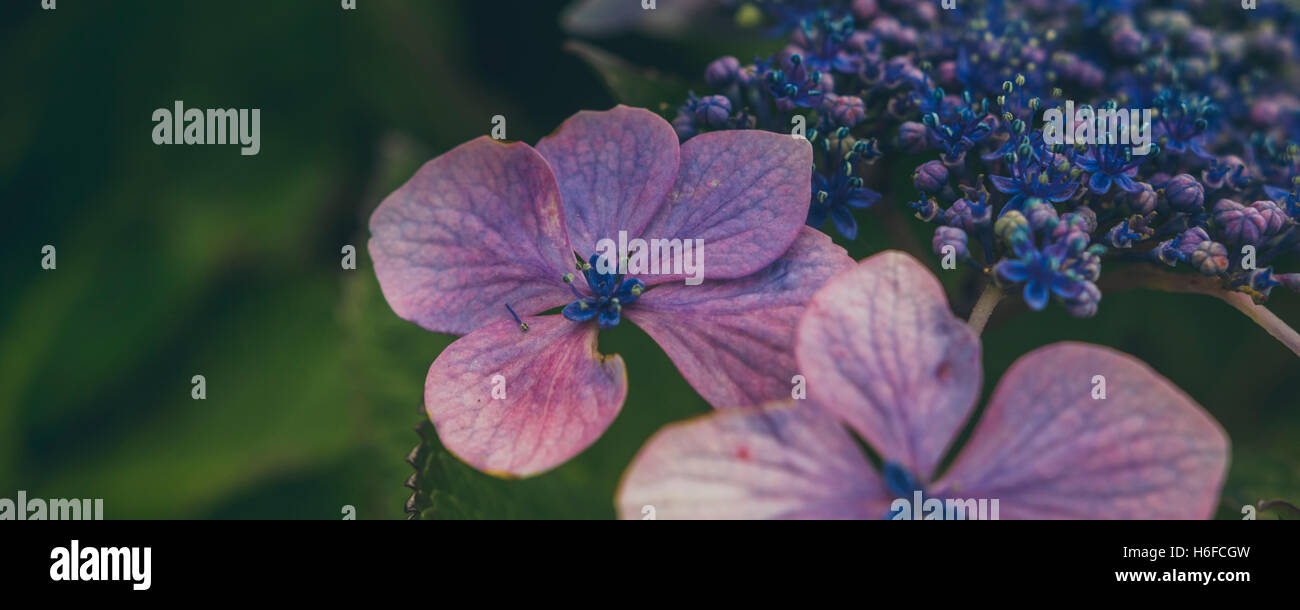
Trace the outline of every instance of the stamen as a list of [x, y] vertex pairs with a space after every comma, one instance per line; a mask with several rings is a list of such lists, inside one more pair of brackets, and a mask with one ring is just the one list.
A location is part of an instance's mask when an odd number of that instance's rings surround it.
[[519, 325], [521, 329], [521, 331], [525, 332], [529, 330], [528, 325], [521, 320], [521, 319], [513, 309], [507, 302], [505, 305], [506, 308], [514, 319]]
[[620, 260], [620, 266], [616, 276], [610, 288], [611, 291], [615, 291], [621, 285], [629, 266], [629, 259], [627, 256], [623, 256]]

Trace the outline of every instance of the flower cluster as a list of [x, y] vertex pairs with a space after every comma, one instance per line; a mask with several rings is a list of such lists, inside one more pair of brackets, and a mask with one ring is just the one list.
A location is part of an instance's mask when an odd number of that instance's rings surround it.
[[[936, 4], [890, 0], [756, 3], [787, 43], [777, 54], [745, 64], [731, 56], [712, 61], [704, 74], [712, 95], [688, 98], [672, 125], [683, 141], [707, 131], [754, 128], [805, 135], [814, 146], [814, 173], [808, 224], [820, 228], [827, 219], [849, 240], [857, 236], [856, 210], [874, 205], [882, 195], [866, 185], [911, 171], [916, 194], [908, 204], [920, 219], [933, 224], [935, 253], [952, 253], [1002, 285], [1022, 290], [1026, 304], [1037, 310], [1056, 299], [1075, 317], [1095, 314], [1101, 294], [1097, 284], [1105, 261], [1151, 262], [1219, 278], [1222, 286], [1263, 302], [1276, 285], [1300, 290], [1300, 274], [1273, 271], [1300, 251], [1300, 100], [1300, 74], [1286, 67], [1300, 62], [1300, 12], [1279, 2], [1245, 10], [1235, 3], [1177, 0], [1138, 3], [1090, 0], [961, 0], [953, 11]], [[1146, 147], [1126, 138], [1074, 141], [1051, 137], [1045, 111], [1065, 106], [1094, 114], [1149, 110], [1149, 120], [1124, 127], [1151, 137]]]

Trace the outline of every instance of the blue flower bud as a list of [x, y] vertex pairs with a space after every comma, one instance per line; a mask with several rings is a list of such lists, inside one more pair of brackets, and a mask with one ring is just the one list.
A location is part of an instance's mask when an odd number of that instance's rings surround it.
[[945, 254], [943, 251], [944, 246], [952, 246], [958, 258], [965, 259], [968, 255], [968, 240], [966, 232], [956, 227], [941, 226], [936, 229], [932, 241], [932, 247], [935, 254], [942, 256]]
[[988, 225], [991, 219], [991, 211], [989, 206], [962, 198], [953, 203], [951, 207], [944, 212], [944, 224], [962, 229], [969, 232], [973, 232]]
[[1079, 232], [1085, 234], [1091, 234], [1096, 227], [1095, 216], [1088, 208], [1082, 207], [1073, 212], [1069, 212], [1060, 216], [1060, 220], [1052, 230], [1049, 236], [1054, 240], [1063, 239], [1068, 233]]
[[1065, 302], [1066, 310], [1069, 315], [1079, 318], [1092, 317], [1097, 311], [1102, 295], [1098, 287], [1090, 281], [1080, 283], [1081, 289], [1077, 296]]
[[1164, 194], [1171, 207], [1178, 212], [1189, 213], [1200, 211], [1204, 203], [1204, 186], [1192, 176], [1184, 173], [1171, 178], [1164, 188]]
[[1090, 207], [1082, 206], [1075, 209], [1071, 214], [1083, 220], [1086, 224], [1086, 232], [1091, 233], [1097, 229], [1098, 223], [1096, 214]]
[[753, 65], [746, 65], [739, 69], [736, 79], [739, 84], [746, 87], [754, 85], [758, 80], [759, 76], [759, 72], [757, 67]]
[[1023, 207], [1023, 213], [1030, 226], [1035, 232], [1042, 231], [1053, 231], [1059, 224], [1059, 217], [1057, 211], [1053, 205], [1039, 198], [1028, 198]]
[[1228, 199], [1221, 199], [1214, 205], [1214, 221], [1222, 230], [1227, 240], [1236, 245], [1259, 245], [1265, 235], [1268, 223], [1260, 211], [1252, 207], [1247, 207]]
[[729, 85], [739, 77], [740, 73], [740, 63], [735, 57], [729, 56], [725, 56], [710, 63], [707, 67], [705, 73], [705, 80], [708, 85], [716, 89], [722, 89]]
[[1005, 213], [997, 221], [994, 226], [994, 234], [1008, 244], [1014, 243], [1018, 234], [1027, 233], [1029, 229], [1029, 223], [1025, 216], [1016, 210], [1010, 210]]
[[695, 108], [695, 119], [709, 128], [717, 129], [726, 127], [731, 113], [731, 102], [726, 96], [714, 95], [701, 98]]
[[866, 112], [865, 105], [862, 99], [856, 96], [848, 95], [841, 95], [837, 96], [828, 96], [829, 104], [829, 114], [832, 120], [836, 125], [846, 127], [853, 127], [865, 120]]
[[924, 193], [937, 193], [947, 184], [948, 176], [948, 168], [939, 161], [931, 160], [917, 167], [913, 175], [914, 187]]
[[1270, 236], [1277, 234], [1285, 224], [1289, 217], [1285, 213], [1275, 202], [1268, 200], [1262, 200], [1251, 203], [1250, 207], [1258, 212], [1265, 222], [1264, 231], [1265, 235]]
[[906, 121], [899, 127], [898, 140], [899, 146], [906, 154], [917, 154], [923, 152], [927, 145], [928, 132], [926, 126], [920, 123], [913, 121]]
[[1089, 235], [1081, 231], [1072, 231], [1067, 234], [1062, 242], [1066, 247], [1067, 256], [1071, 257], [1090, 256], [1084, 253], [1089, 246], [1091, 239]]
[[1226, 271], [1229, 263], [1225, 246], [1217, 242], [1206, 241], [1200, 243], [1191, 253], [1188, 257], [1188, 261], [1202, 274], [1212, 276], [1221, 274]]
[[1174, 239], [1172, 245], [1176, 250], [1181, 260], [1188, 260], [1192, 252], [1196, 250], [1201, 243], [1212, 241], [1207, 232], [1202, 227], [1195, 227], [1185, 231]]
[[1158, 196], [1149, 184], [1138, 182], [1141, 190], [1128, 195], [1127, 199], [1132, 212], [1138, 214], [1146, 214], [1155, 210], [1158, 202]]
[[698, 129], [696, 128], [694, 116], [680, 112], [671, 123], [680, 140], [684, 142], [698, 134]]

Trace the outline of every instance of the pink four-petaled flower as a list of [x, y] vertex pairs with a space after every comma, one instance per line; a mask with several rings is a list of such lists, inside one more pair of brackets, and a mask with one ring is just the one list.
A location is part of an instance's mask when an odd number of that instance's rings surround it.
[[[512, 476], [532, 475], [563, 463], [598, 439], [617, 414], [628, 391], [623, 359], [596, 352], [597, 322], [534, 314], [571, 303], [599, 301], [613, 324], [624, 316], [641, 327], [662, 346], [689, 383], [713, 406], [752, 404], [788, 395], [795, 368], [792, 351], [795, 323], [813, 292], [830, 276], [853, 263], [827, 236], [802, 226], [808, 211], [812, 153], [806, 140], [761, 131], [730, 131], [704, 134], [680, 146], [671, 125], [651, 112], [619, 106], [606, 112], [580, 112], [534, 148], [522, 143], [503, 144], [481, 136], [425, 164], [409, 182], [385, 199], [372, 216], [369, 248], [383, 293], [396, 314], [432, 331], [465, 335], [446, 348], [430, 367], [425, 388], [425, 406], [446, 448], [477, 469]], [[575, 273], [575, 255], [588, 261], [602, 238], [616, 239], [622, 230], [631, 238], [703, 240], [704, 283], [684, 286], [682, 274], [644, 275], [634, 303], [609, 303], [620, 283], [592, 287], [589, 274]], [[527, 322], [525, 333], [510, 315], [507, 304]]]
[[[1226, 470], [1228, 439], [1218, 423], [1173, 384], [1133, 357], [1104, 347], [1070, 342], [1051, 344], [1020, 357], [1002, 377], [976, 427], [950, 467], [935, 477], [938, 465], [970, 415], [981, 390], [980, 339], [965, 323], [951, 314], [939, 281], [915, 259], [895, 251], [875, 255], [827, 282], [808, 305], [797, 329], [796, 359], [807, 380], [807, 400], [771, 403], [755, 408], [726, 410], [665, 428], [648, 441], [626, 473], [617, 500], [620, 516], [639, 520], [644, 506], [654, 506], [656, 518], [885, 518], [895, 498], [912, 499], [915, 488], [936, 499], [999, 500], [1001, 518], [1169, 519], [1211, 517]], [[886, 463], [884, 477], [871, 465], [845, 426], [871, 445]], [[1093, 398], [1097, 375], [1106, 379], [1106, 398]], [[914, 489], [896, 489], [905, 480]]]

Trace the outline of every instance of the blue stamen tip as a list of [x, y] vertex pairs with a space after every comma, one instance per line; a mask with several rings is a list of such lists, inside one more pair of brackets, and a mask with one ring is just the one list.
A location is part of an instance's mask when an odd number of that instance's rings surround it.
[[527, 324], [521, 320], [521, 319], [518, 315], [507, 302], [504, 307], [508, 310], [510, 314], [519, 325], [522, 331], [526, 332], [530, 329]]

